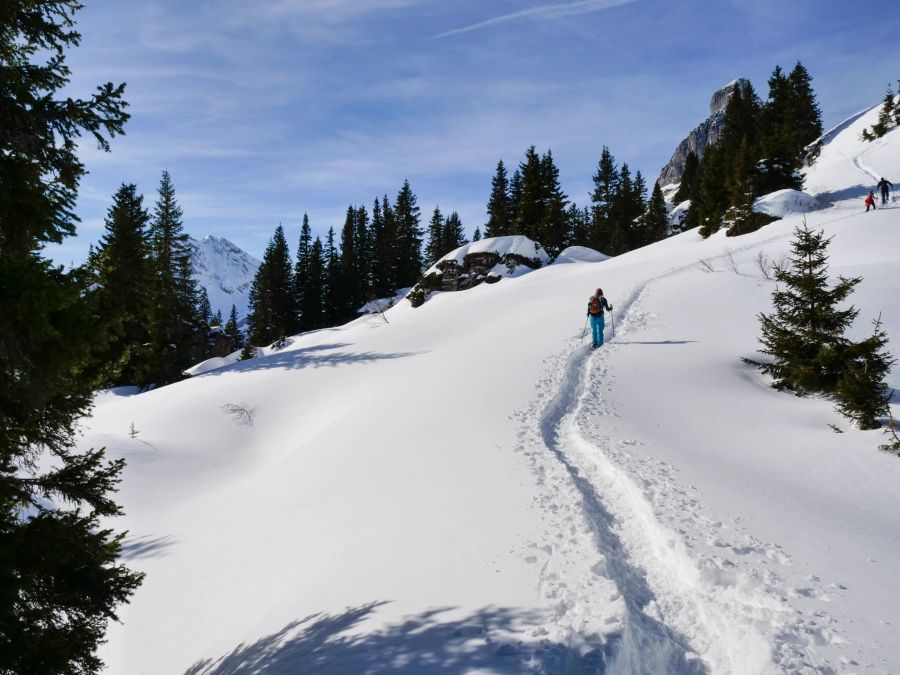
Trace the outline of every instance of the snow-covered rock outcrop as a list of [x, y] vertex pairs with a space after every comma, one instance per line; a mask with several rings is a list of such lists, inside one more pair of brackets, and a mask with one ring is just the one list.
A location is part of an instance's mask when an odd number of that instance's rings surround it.
[[523, 235], [515, 235], [484, 239], [464, 245], [447, 254], [429, 268], [407, 297], [415, 307], [423, 303], [429, 292], [436, 290], [447, 291], [466, 290], [482, 283], [495, 283], [505, 277], [517, 277], [550, 263], [550, 257], [540, 244]]
[[744, 87], [749, 85], [749, 81], [742, 78], [734, 81], [718, 90], [713, 94], [710, 104], [710, 116], [697, 127], [679, 144], [670, 160], [663, 169], [658, 180], [660, 186], [664, 186], [679, 183], [683, 174], [687, 157], [690, 152], [694, 152], [699, 160], [707, 147], [716, 143], [720, 137], [724, 128], [725, 109], [732, 95], [738, 86]]
[[611, 257], [591, 248], [582, 246], [571, 246], [562, 251], [553, 262], [553, 264], [582, 263], [590, 263], [601, 262], [607, 260]]
[[753, 208], [755, 212], [764, 213], [773, 217], [782, 218], [788, 215], [806, 213], [822, 208], [817, 199], [805, 192], [791, 189], [784, 189], [760, 197], [756, 201]]

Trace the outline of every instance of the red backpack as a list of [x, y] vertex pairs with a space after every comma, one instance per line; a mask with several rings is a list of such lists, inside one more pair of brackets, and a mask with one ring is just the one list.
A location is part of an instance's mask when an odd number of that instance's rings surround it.
[[601, 299], [596, 296], [592, 296], [589, 301], [588, 310], [589, 313], [594, 316], [598, 316], [603, 313]]

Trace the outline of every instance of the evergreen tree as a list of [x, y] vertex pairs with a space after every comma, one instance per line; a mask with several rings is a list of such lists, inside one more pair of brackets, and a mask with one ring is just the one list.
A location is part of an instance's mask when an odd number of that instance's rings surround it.
[[509, 191], [510, 187], [506, 169], [501, 159], [497, 165], [496, 172], [492, 180], [491, 193], [487, 207], [488, 221], [485, 227], [485, 237], [505, 236], [512, 233], [513, 210]]
[[827, 248], [830, 242], [822, 231], [814, 232], [805, 226], [796, 228], [791, 246], [790, 267], [776, 269], [775, 275], [779, 285], [773, 293], [774, 312], [770, 315], [760, 314], [762, 352], [773, 359], [770, 363], [758, 364], [761, 369], [775, 378], [774, 387], [787, 388], [799, 394], [818, 391], [833, 392], [845, 366], [849, 342], [843, 334], [858, 314], [855, 308], [837, 309], [850, 294], [861, 279], [839, 277], [838, 283], [832, 288], [828, 288]]
[[619, 174], [619, 180], [617, 190], [613, 197], [612, 208], [610, 214], [610, 238], [607, 244], [609, 255], [617, 255], [633, 249], [640, 245], [640, 236], [638, 220], [644, 211], [643, 194], [647, 190], [639, 171], [634, 180], [632, 179], [628, 164], [624, 163]]
[[821, 113], [812, 85], [812, 78], [806, 68], [799, 61], [788, 77], [792, 93], [792, 103], [791, 116], [793, 120], [793, 146], [798, 162], [798, 169], [805, 148], [822, 135], [823, 131]]
[[655, 182], [653, 190], [644, 217], [644, 226], [643, 228], [647, 238], [647, 243], [657, 242], [667, 237], [668, 231], [668, 213], [664, 197], [658, 182]]
[[[592, 225], [589, 246], [597, 250], [614, 255], [610, 249], [612, 225], [611, 220], [614, 199], [619, 187], [620, 176], [613, 157], [608, 148], [604, 146], [602, 150], [597, 170], [593, 177], [594, 189], [591, 195], [592, 207]], [[614, 245], [619, 246], [618, 240]]]
[[690, 151], [685, 160], [685, 165], [680, 184], [678, 189], [673, 198], [673, 203], [676, 205], [690, 199], [694, 193], [697, 185], [699, 176], [698, 172], [699, 166], [699, 160], [695, 152]]
[[422, 232], [420, 226], [420, 210], [417, 204], [417, 200], [407, 179], [403, 185], [397, 197], [393, 211], [393, 216], [396, 226], [397, 257], [396, 261], [396, 282], [399, 287], [413, 286], [421, 275], [423, 266], [422, 253]]
[[339, 303], [343, 304], [340, 298], [341, 291], [340, 287], [341, 279], [340, 258], [335, 242], [334, 228], [330, 227], [327, 234], [323, 255], [325, 263], [325, 281], [323, 297], [324, 310], [323, 315], [325, 325], [331, 326], [336, 325], [341, 317], [339, 313]]
[[149, 327], [151, 354], [147, 381], [161, 385], [181, 379], [183, 369], [189, 366], [195, 354], [196, 338], [195, 308], [197, 289], [191, 274], [191, 252], [187, 235], [183, 230], [182, 211], [176, 200], [173, 183], [168, 172], [163, 170], [158, 196], [150, 226], [152, 280]]
[[210, 326], [215, 326], [222, 327], [223, 322], [223, 318], [221, 310], [217, 309], [210, 322]]
[[568, 196], [562, 191], [559, 179], [559, 172], [553, 160], [552, 153], [549, 149], [541, 158], [542, 203], [542, 218], [536, 233], [536, 239], [543, 244], [546, 250], [555, 256], [566, 246], [571, 238], [566, 211]]
[[208, 331], [209, 326], [212, 325], [212, 311], [208, 295], [207, 288], [200, 286], [197, 293], [196, 318], [196, 323], [202, 328]]
[[689, 211], [691, 217], [690, 226], [700, 225], [699, 232], [703, 237], [707, 237], [719, 230], [725, 211], [729, 208], [730, 195], [723, 177], [726, 172], [726, 156], [721, 148], [717, 145], [706, 148], [703, 156], [700, 161], [698, 189]]
[[122, 184], [113, 197], [113, 203], [107, 212], [104, 235], [98, 248], [92, 254], [99, 289], [100, 317], [109, 324], [112, 339], [103, 358], [111, 365], [106, 385], [135, 384], [141, 382], [148, 336], [147, 328], [151, 281], [147, 227], [149, 215], [143, 206], [143, 197], [137, 193], [137, 186]]
[[395, 277], [395, 253], [396, 245], [392, 226], [393, 220], [392, 210], [385, 195], [382, 205], [377, 198], [373, 205], [371, 230], [372, 234], [373, 259], [372, 274], [372, 287], [374, 296], [378, 298], [392, 296], [396, 290]]
[[579, 208], [576, 203], [571, 203], [566, 211], [567, 228], [570, 233], [570, 238], [569, 245], [589, 246], [590, 242], [590, 210]]
[[[304, 306], [305, 302], [304, 295], [309, 283], [309, 258], [311, 254], [312, 233], [309, 223], [308, 215], [304, 212], [296, 257], [296, 263], [294, 273], [295, 291], [295, 301], [298, 308]], [[298, 329], [302, 331], [310, 329], [302, 312], [298, 318]]]
[[111, 497], [118, 483], [124, 460], [105, 462], [102, 450], [79, 453], [74, 448], [77, 425], [89, 411], [102, 367], [97, 360], [105, 350], [98, 298], [84, 269], [63, 270], [42, 257], [45, 247], [75, 233], [77, 188], [85, 170], [76, 153], [81, 133], [92, 135], [102, 150], [109, 150], [108, 139], [122, 132], [126, 120], [124, 86], [102, 85], [88, 100], [60, 97], [70, 78], [64, 52], [79, 42], [73, 17], [81, 6], [76, 0], [42, 3], [23, 0], [5, 0], [0, 16], [0, 188], [0, 463], [0, 672], [36, 675], [96, 674], [104, 666], [95, 653], [118, 606], [127, 601], [143, 577], [118, 563], [123, 539], [98, 521], [122, 513]]
[[537, 240], [540, 234], [539, 230], [544, 218], [544, 180], [542, 162], [534, 146], [530, 146], [526, 152], [525, 158], [519, 167], [521, 178], [521, 192], [518, 198], [516, 219], [517, 225], [516, 232]]
[[473, 242], [482, 240], [482, 234], [480, 229], [477, 225], [476, 228], [473, 234], [472, 242], [473, 240]]
[[445, 226], [444, 218], [438, 206], [435, 206], [432, 216], [428, 226], [428, 242], [425, 253], [425, 265], [430, 266], [437, 262], [448, 250], [443, 238]]
[[836, 407], [839, 412], [856, 423], [860, 429], [875, 429], [881, 426], [878, 418], [888, 416], [889, 392], [885, 380], [895, 362], [885, 349], [888, 339], [879, 317], [874, 323], [873, 334], [865, 340], [851, 345], [845, 355], [845, 366], [835, 391], [838, 401]]
[[325, 298], [325, 292], [327, 279], [324, 252], [321, 240], [317, 236], [311, 245], [307, 275], [307, 284], [300, 309], [305, 321], [304, 325], [307, 330], [321, 328], [326, 325]]
[[243, 335], [239, 327], [237, 315], [236, 307], [233, 303], [229, 317], [229, 319], [224, 328], [225, 333], [233, 339], [235, 350], [243, 348]]
[[373, 289], [374, 246], [369, 224], [369, 217], [366, 207], [361, 205], [355, 210], [354, 231], [355, 263], [354, 270], [356, 278], [355, 283], [356, 293], [354, 297], [354, 311], [369, 300], [374, 298]]
[[871, 133], [876, 138], [881, 138], [895, 125], [895, 95], [889, 83], [884, 97], [882, 107], [879, 112], [878, 121], [873, 125]]
[[446, 218], [444, 225], [443, 239], [446, 250], [444, 254], [459, 248], [467, 243], [465, 236], [463, 225], [458, 212], [454, 211]]
[[250, 292], [248, 322], [248, 341], [255, 346], [264, 346], [294, 333], [296, 329], [298, 313], [297, 309], [292, 266], [283, 227], [279, 225], [265, 251], [262, 262], [255, 276]]
[[643, 217], [646, 211], [647, 193], [646, 183], [641, 172], [637, 171], [632, 184], [632, 188], [629, 198], [629, 206], [632, 218], [629, 224], [629, 249], [634, 249], [648, 244], [653, 241], [646, 227], [646, 221]]

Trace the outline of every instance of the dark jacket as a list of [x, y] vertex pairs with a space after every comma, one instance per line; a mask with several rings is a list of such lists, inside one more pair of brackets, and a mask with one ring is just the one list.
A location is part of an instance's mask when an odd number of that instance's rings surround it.
[[888, 181], [884, 178], [882, 178], [877, 185], [877, 187], [883, 191], [886, 191], [889, 185], [892, 189], [893, 188], [893, 184], [889, 181]]
[[[600, 303], [600, 316], [606, 311], [611, 311], [611, 307], [608, 302], [604, 295], [599, 297]], [[590, 309], [591, 301], [598, 297], [596, 296], [591, 296], [588, 303], [588, 308], [587, 315], [590, 316], [591, 314]]]

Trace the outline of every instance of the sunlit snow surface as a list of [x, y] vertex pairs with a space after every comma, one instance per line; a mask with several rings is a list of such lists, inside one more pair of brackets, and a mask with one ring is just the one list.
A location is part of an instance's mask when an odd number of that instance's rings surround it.
[[[878, 114], [874, 110], [835, 134], [808, 175], [805, 191], [830, 208], [792, 215], [743, 237], [702, 239], [693, 231], [601, 263], [548, 265], [527, 275], [459, 293], [436, 294], [417, 310], [404, 301], [385, 313], [294, 338], [284, 349], [142, 395], [102, 395], [82, 441], [128, 460], [119, 498], [128, 514], [114, 525], [129, 529], [125, 558], [148, 576], [102, 650], [110, 673], [603, 673], [900, 672], [896, 635], [900, 617], [900, 459], [876, 450], [884, 435], [852, 429], [827, 400], [775, 392], [764, 377], [740, 360], [757, 350], [758, 314], [770, 308], [771, 263], [781, 260], [801, 219], [831, 235], [831, 274], [865, 277], [851, 299], [861, 313], [852, 333], [861, 338], [880, 313], [896, 350], [900, 335], [900, 209], [864, 213], [862, 198], [878, 173], [900, 182], [900, 131], [863, 146], [858, 132]], [[613, 304], [603, 349], [591, 352], [582, 342], [586, 297], [600, 284]]]

